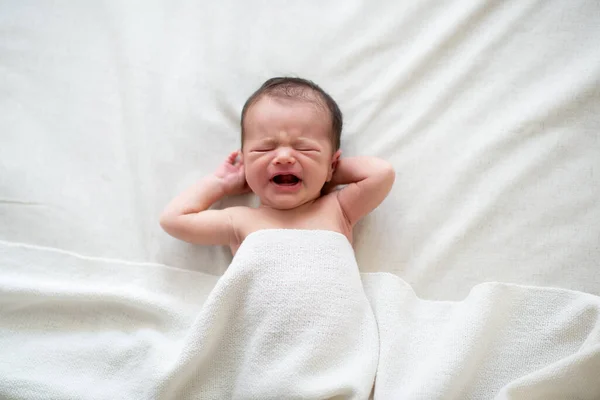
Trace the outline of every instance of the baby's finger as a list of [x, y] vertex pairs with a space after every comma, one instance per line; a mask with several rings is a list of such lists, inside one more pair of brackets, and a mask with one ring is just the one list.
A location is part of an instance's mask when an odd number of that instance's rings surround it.
[[234, 164], [236, 159], [238, 155], [238, 151], [233, 151], [227, 158], [227, 162], [231, 164]]
[[235, 165], [242, 165], [243, 163], [243, 158], [241, 157], [242, 153], [240, 150], [237, 150], [236, 152]]

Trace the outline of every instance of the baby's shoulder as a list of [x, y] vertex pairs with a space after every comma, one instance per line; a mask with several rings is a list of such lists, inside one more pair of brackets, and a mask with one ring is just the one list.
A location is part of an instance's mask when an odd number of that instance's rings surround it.
[[228, 207], [224, 209], [231, 217], [238, 218], [245, 218], [253, 214], [256, 214], [256, 209], [251, 207], [245, 206], [234, 206], [232, 207]]
[[250, 229], [249, 225], [252, 226], [258, 224], [260, 225], [260, 222], [266, 219], [266, 217], [262, 211], [261, 208], [257, 208], [245, 206], [234, 206], [226, 209], [230, 217], [233, 224], [234, 228], [245, 230]]

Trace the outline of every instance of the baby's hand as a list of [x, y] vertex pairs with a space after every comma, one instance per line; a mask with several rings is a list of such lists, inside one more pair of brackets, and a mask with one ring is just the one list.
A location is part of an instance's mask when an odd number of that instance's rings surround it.
[[242, 152], [238, 150], [231, 153], [215, 173], [216, 178], [221, 179], [223, 191], [225, 195], [236, 195], [246, 193], [251, 191], [246, 181], [243, 163], [239, 156]]

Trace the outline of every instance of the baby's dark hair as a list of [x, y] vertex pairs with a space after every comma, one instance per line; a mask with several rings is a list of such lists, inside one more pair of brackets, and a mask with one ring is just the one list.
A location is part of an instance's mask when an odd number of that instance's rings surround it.
[[296, 99], [300, 99], [308, 101], [315, 101], [310, 95], [313, 94], [317, 96], [320, 103], [326, 108], [330, 115], [332, 123], [331, 135], [333, 151], [337, 151], [340, 147], [340, 141], [343, 124], [343, 118], [341, 110], [333, 98], [320, 87], [312, 81], [305, 79], [293, 77], [274, 77], [263, 83], [261, 87], [250, 96], [243, 107], [241, 115], [241, 124], [242, 144], [244, 136], [244, 121], [249, 108], [261, 98], [266, 95], [276, 97], [280, 97]]

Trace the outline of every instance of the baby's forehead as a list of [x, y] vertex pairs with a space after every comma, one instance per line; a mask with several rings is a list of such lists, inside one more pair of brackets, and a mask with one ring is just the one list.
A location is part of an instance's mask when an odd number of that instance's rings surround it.
[[270, 94], [265, 94], [258, 99], [250, 109], [249, 114], [253, 111], [263, 112], [267, 109], [270, 114], [275, 110], [279, 111], [284, 110], [289, 110], [295, 114], [303, 112], [310, 112], [314, 118], [316, 115], [320, 119], [329, 119], [329, 114], [325, 104], [321, 98], [317, 94], [305, 95], [298, 97], [282, 96]]
[[255, 103], [249, 110], [246, 119], [247, 133], [255, 137], [259, 137], [272, 135], [273, 133], [286, 132], [291, 135], [298, 136], [307, 136], [315, 138], [324, 136], [328, 137], [331, 130], [331, 124], [330, 117], [320, 104], [312, 101], [264, 96]]

